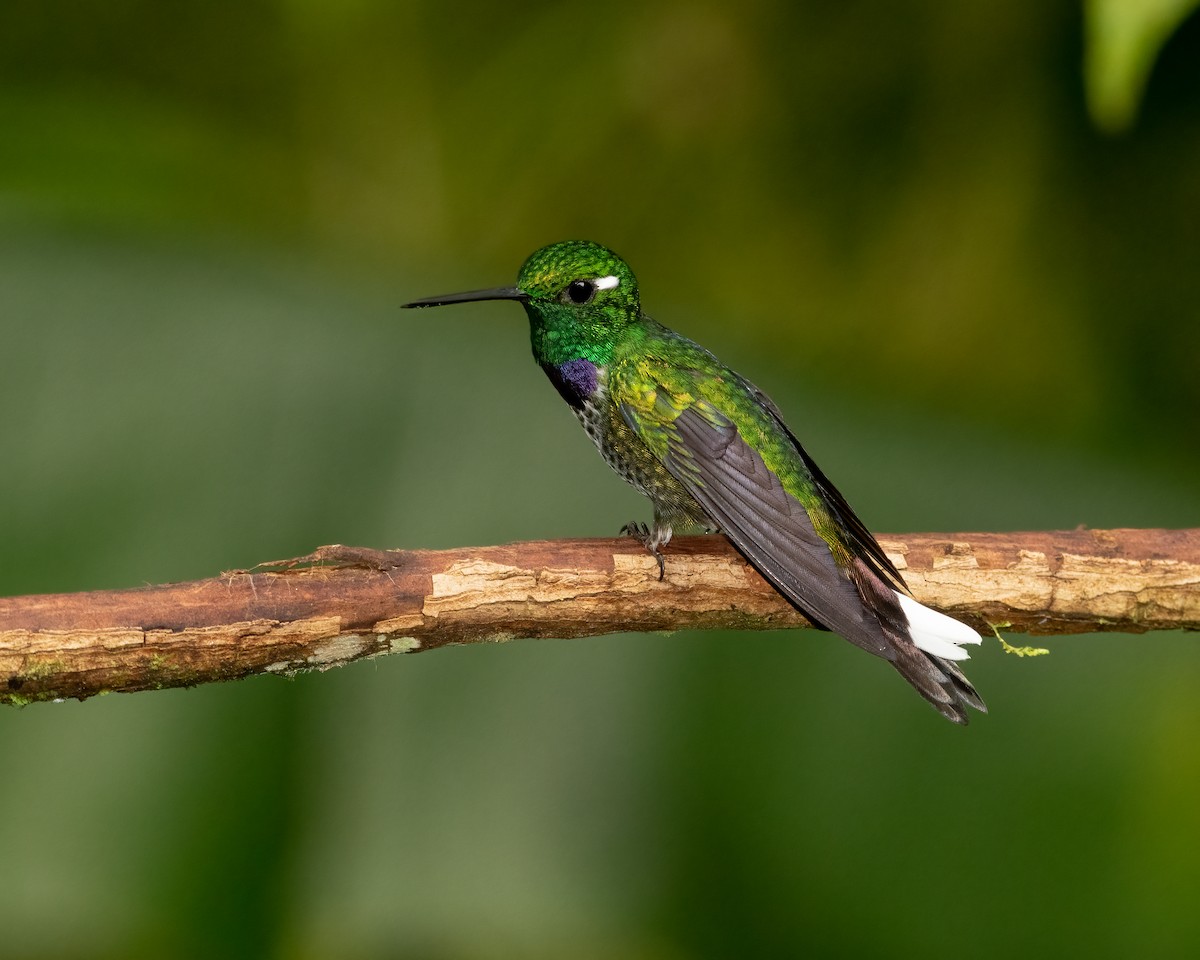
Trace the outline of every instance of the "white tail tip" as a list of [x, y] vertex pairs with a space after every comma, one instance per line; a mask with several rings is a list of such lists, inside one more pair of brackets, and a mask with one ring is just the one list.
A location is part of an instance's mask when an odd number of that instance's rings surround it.
[[969, 653], [959, 645], [964, 644], [980, 644], [983, 638], [972, 629], [961, 622], [923, 605], [903, 594], [896, 592], [901, 607], [909, 623], [911, 639], [919, 649], [943, 659], [960, 660], [969, 658]]

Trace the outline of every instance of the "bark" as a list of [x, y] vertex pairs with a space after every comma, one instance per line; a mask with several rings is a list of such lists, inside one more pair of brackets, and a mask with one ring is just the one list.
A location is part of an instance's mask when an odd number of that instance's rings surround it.
[[[530, 637], [579, 637], [617, 632], [715, 628], [768, 629], [804, 626], [807, 622], [719, 537], [678, 538], [666, 550], [666, 579], [658, 581], [655, 561], [630, 539], [554, 541], [436, 551], [387, 551], [329, 546], [307, 557], [194, 582], [97, 592], [0, 598], [0, 702], [14, 703], [191, 685], [258, 674], [319, 670], [387, 653], [424, 651], [445, 645]], [[918, 600], [973, 625], [986, 635], [993, 624], [1009, 632], [1041, 634], [1200, 628], [1200, 529], [884, 535], [879, 538]]]

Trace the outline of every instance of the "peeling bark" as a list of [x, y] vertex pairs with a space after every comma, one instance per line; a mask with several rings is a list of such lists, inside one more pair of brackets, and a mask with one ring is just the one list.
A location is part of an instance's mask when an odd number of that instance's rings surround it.
[[[807, 622], [720, 537], [677, 538], [666, 551], [666, 578], [660, 583], [656, 562], [628, 539], [554, 541], [437, 551], [379, 551], [339, 547], [324, 548], [305, 558], [193, 582], [100, 592], [0, 598], [0, 702], [12, 703], [191, 685], [258, 674], [320, 670], [385, 653], [422, 651], [449, 644], [531, 637], [579, 637], [617, 632], [715, 628], [768, 629], [805, 626]], [[1158, 629], [1200, 629], [1200, 529], [886, 535], [878, 538], [919, 600], [988, 632], [991, 624], [1010, 632], [1060, 634], [1099, 631], [1142, 632]]]

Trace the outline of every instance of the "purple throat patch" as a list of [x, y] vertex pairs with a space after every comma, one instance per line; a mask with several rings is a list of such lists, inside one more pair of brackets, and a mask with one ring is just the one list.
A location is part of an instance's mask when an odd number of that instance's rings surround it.
[[585, 400], [595, 392], [598, 382], [598, 371], [596, 365], [584, 358], [577, 358], [558, 365], [547, 365], [544, 369], [562, 397], [574, 407], [582, 407]]

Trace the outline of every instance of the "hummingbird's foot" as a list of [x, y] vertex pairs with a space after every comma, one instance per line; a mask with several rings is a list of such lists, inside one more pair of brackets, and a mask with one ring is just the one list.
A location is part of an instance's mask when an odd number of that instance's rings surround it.
[[658, 581], [663, 581], [665, 577], [665, 563], [661, 547], [665, 546], [671, 539], [672, 531], [670, 527], [662, 527], [655, 525], [652, 529], [644, 523], [635, 522], [629, 523], [622, 527], [620, 533], [633, 538], [639, 542], [651, 555], [656, 560], [659, 570]]

